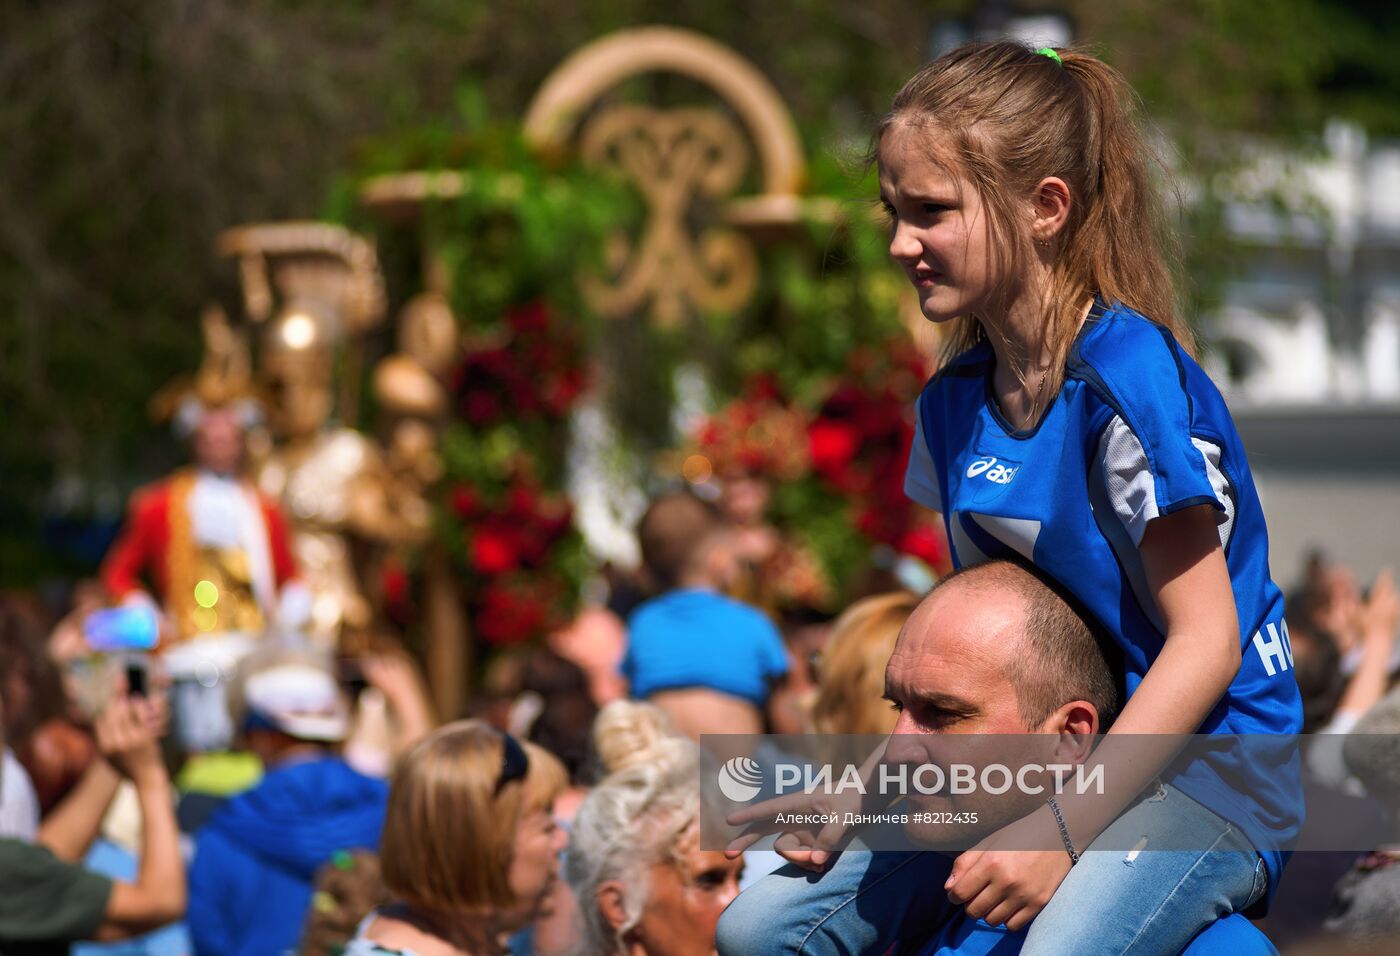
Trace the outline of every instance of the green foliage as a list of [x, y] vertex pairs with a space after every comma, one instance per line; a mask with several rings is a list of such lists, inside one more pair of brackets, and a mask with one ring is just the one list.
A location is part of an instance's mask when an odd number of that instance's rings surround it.
[[599, 324], [580, 294], [578, 277], [595, 269], [607, 235], [637, 219], [639, 204], [622, 185], [567, 163], [546, 164], [524, 144], [515, 123], [492, 121], [479, 88], [466, 84], [456, 97], [460, 116], [377, 141], [364, 151], [364, 169], [376, 174], [426, 170], [457, 176], [460, 195], [429, 200], [419, 206], [417, 234], [408, 238], [413, 250], [433, 258], [433, 272], [445, 281], [464, 342], [463, 355], [448, 381], [456, 414], [443, 433], [441, 450], [445, 473], [436, 524], [437, 538], [460, 569], [458, 588], [475, 637], [496, 646], [541, 637], [567, 620], [587, 569], [585, 552], [564, 495], [569, 413], [589, 380], [589, 358], [599, 337]]
[[841, 372], [856, 347], [881, 345], [899, 331], [900, 306], [907, 300], [906, 283], [887, 257], [888, 238], [875, 216], [873, 199], [877, 191], [872, 172], [857, 178], [833, 157], [822, 156], [812, 165], [813, 194], [836, 200], [839, 221], [808, 221], [803, 241], [768, 249], [762, 272], [762, 286], [748, 321], [739, 329], [734, 341], [735, 369], [740, 380], [764, 371], [775, 375], [786, 393], [804, 402], [813, 402], [831, 377]]
[[[972, 2], [802, 0], [778, 5], [716, 0], [485, 3], [481, 0], [301, 0], [133, 0], [121, 4], [0, 1], [5, 54], [0, 64], [0, 403], [7, 415], [0, 437], [0, 581], [30, 583], [48, 571], [90, 571], [94, 551], [56, 550], [40, 543], [43, 517], [114, 520], [126, 492], [177, 462], [181, 449], [145, 416], [147, 397], [198, 361], [198, 310], [210, 298], [236, 304], [234, 271], [212, 253], [218, 231], [244, 222], [334, 215], [363, 224], [346, 171], [406, 169], [432, 159], [452, 169], [462, 131], [481, 129], [483, 115], [519, 118], [546, 75], [576, 48], [610, 30], [656, 22], [695, 28], [747, 56], [777, 86], [809, 144], [863, 136], [900, 84], [922, 62], [930, 29], [941, 17], [970, 15]], [[1399, 133], [1400, 13], [1387, 0], [1115, 0], [1067, 1], [1078, 36], [1097, 45], [1139, 88], [1153, 117], [1181, 144], [1183, 168], [1207, 184], [1238, 160], [1237, 130], [1299, 141], [1334, 113], [1360, 120], [1377, 136]], [[682, 355], [702, 358], [734, 382], [749, 370], [776, 366], [795, 388], [807, 389], [855, 338], [876, 306], [842, 277], [865, 246], [844, 240], [826, 264], [831, 299], [813, 302], [804, 257], [770, 262], [754, 309], [673, 337], [622, 324], [600, 332], [627, 361], [604, 369], [614, 400], [644, 445], [661, 442], [666, 371]], [[1217, 196], [1191, 221], [1190, 272], [1206, 305], [1237, 253], [1219, 226]], [[487, 247], [549, 252], [547, 232], [573, 228], [542, 195], [525, 212], [525, 237], [491, 235]], [[525, 275], [498, 274], [460, 293], [462, 314], [487, 322], [528, 283]], [[487, 168], [503, 172], [518, 155], [507, 137], [496, 144]], [[389, 279], [394, 292], [420, 287], [408, 260]], [[832, 193], [819, 159], [811, 192]], [[386, 259], [404, 255], [399, 247], [380, 229]], [[477, 245], [453, 252], [465, 274]], [[503, 184], [483, 189], [483, 215]], [[829, 248], [826, 232], [811, 240], [819, 254]]]
[[798, 540], [817, 555], [829, 581], [835, 585], [836, 598], [832, 610], [845, 606], [846, 592], [861, 569], [869, 565], [871, 543], [855, 529], [846, 499], [809, 474], [797, 481], [779, 483], [775, 486], [770, 516], [775, 526], [799, 536]]

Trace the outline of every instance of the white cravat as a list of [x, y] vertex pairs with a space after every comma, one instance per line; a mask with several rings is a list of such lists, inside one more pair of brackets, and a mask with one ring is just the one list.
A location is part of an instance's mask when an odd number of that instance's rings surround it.
[[190, 497], [190, 508], [194, 540], [198, 545], [224, 549], [242, 549], [244, 542], [244, 529], [249, 520], [245, 491], [241, 482], [234, 478], [201, 471], [197, 477]]
[[266, 526], [254, 492], [251, 487], [237, 477], [218, 475], [202, 469], [197, 476], [189, 500], [193, 537], [196, 544], [215, 548], [244, 550], [248, 559], [254, 596], [266, 614], [272, 614], [276, 606], [276, 590], [273, 579]]

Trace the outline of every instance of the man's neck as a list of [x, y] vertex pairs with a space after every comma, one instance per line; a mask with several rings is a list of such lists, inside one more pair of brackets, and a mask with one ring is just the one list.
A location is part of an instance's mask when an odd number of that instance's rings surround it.
[[321, 744], [304, 741], [298, 741], [283, 747], [264, 759], [264, 764], [267, 769], [280, 769], [303, 763], [319, 760], [332, 756], [332, 751]]
[[708, 575], [701, 573], [693, 573], [680, 576], [673, 590], [699, 590], [715, 592], [721, 592], [723, 589], [721, 585]]

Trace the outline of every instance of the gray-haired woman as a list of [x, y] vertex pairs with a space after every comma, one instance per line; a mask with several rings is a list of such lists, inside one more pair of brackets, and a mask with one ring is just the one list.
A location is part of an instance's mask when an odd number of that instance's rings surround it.
[[698, 747], [674, 735], [661, 712], [649, 705], [619, 700], [602, 710], [595, 725], [593, 740], [608, 776], [586, 797], [575, 818], [566, 859], [566, 877], [576, 896], [583, 925], [579, 951], [588, 956], [709, 956], [715, 952], [715, 929], [720, 913], [737, 894], [742, 860], [727, 860], [722, 851], [705, 851], [700, 848], [700, 805], [697, 782]]

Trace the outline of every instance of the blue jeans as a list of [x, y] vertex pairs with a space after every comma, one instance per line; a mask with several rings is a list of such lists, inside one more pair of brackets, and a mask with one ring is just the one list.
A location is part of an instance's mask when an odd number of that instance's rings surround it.
[[[1164, 787], [1134, 804], [1086, 851], [1026, 933], [1022, 956], [1069, 954], [1076, 956], [1176, 956], [1199, 930], [1220, 917], [1244, 909], [1264, 894], [1268, 877], [1261, 857], [1237, 828], [1172, 787]], [[942, 890], [953, 859], [935, 852], [847, 852], [838, 855], [830, 870], [818, 875], [787, 865], [741, 893], [720, 918], [717, 943], [721, 956], [792, 953], [818, 956], [881, 953], [896, 943], [919, 945], [935, 938], [957, 912]], [[1150, 850], [1154, 840], [1180, 847], [1185, 832], [1200, 850]], [[1148, 846], [1135, 854], [1121, 848], [1134, 845], [1144, 836]]]

